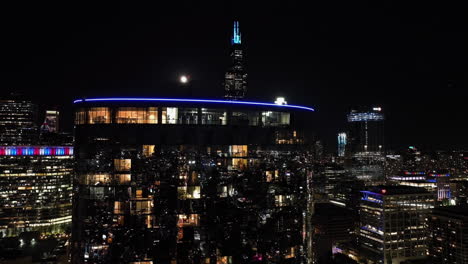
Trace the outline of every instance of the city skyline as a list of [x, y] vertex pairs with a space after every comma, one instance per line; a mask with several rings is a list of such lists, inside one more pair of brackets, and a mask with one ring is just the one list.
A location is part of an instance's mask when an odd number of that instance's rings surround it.
[[[465, 124], [450, 120], [462, 120], [464, 89], [466, 82], [466, 43], [459, 18], [449, 12], [458, 12], [455, 5], [432, 6], [427, 3], [415, 18], [412, 13], [419, 6], [348, 4], [337, 8], [322, 4], [308, 11], [296, 2], [284, 6], [273, 4], [261, 7], [233, 2], [229, 4], [208, 5], [192, 3], [180, 6], [169, 6], [117, 5], [108, 7], [101, 3], [91, 10], [85, 7], [63, 4], [56, 6], [43, 5], [20, 7], [10, 2], [12, 12], [3, 18], [9, 20], [17, 15], [21, 19], [5, 32], [9, 52], [1, 69], [6, 91], [12, 90], [30, 94], [41, 104], [63, 105], [64, 126], [71, 130], [71, 101], [83, 96], [92, 97], [108, 95], [127, 96], [177, 97], [183, 93], [176, 84], [179, 74], [190, 74], [192, 88], [203, 98], [222, 98], [224, 73], [229, 64], [229, 50], [233, 21], [238, 19], [242, 26], [242, 37], [246, 44], [246, 68], [249, 75], [249, 98], [272, 102], [278, 96], [284, 96], [289, 103], [315, 106], [317, 110], [315, 129], [324, 140], [327, 150], [336, 149], [335, 134], [344, 128], [346, 121], [343, 114], [355, 105], [381, 105], [387, 114], [388, 135], [399, 135], [387, 139], [389, 148], [398, 148], [410, 145], [439, 148], [467, 147], [463, 139], [468, 129]], [[63, 8], [63, 12], [54, 12], [58, 8]]]
[[238, 263], [331, 264], [391, 264], [468, 263], [468, 125], [465, 121], [468, 48], [463, 9], [451, 3], [342, 3], [315, 2], [306, 4], [294, 2], [243, 3], [239, 1], [147, 3], [101, 2], [91, 4], [62, 2], [6, 3], [2, 14], [4, 49], [0, 71], [3, 83], [0, 98], [0, 263], [21, 263], [234, 264]]

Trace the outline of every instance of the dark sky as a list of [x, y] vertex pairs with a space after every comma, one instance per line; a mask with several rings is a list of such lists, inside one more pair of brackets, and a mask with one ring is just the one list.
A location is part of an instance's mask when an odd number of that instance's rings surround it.
[[311, 123], [330, 149], [334, 146], [336, 133], [344, 129], [347, 110], [354, 105], [381, 105], [387, 115], [386, 130], [388, 145], [393, 148], [411, 145], [436, 148], [468, 148], [468, 128], [465, 110], [467, 103], [467, 10], [448, 1], [433, 2], [393, 1], [308, 1], [309, 5], [293, 1], [252, 1], [256, 5], [223, 1], [172, 1], [172, 5], [163, 5], [156, 1], [147, 1], [153, 4], [95, 1], [89, 2], [75, 1], [9, 1], [0, 7], [2, 46], [1, 68], [2, 94], [12, 91], [19, 91], [31, 96], [43, 106], [59, 106], [64, 114], [64, 123], [71, 129], [71, 100], [84, 96], [181, 96], [185, 93], [176, 84], [177, 76], [182, 73], [190, 74], [193, 86], [200, 97], [220, 97], [223, 93], [222, 87], [223, 75], [229, 63], [228, 50], [233, 19], [239, 19], [246, 55], [249, 77], [248, 98], [271, 101], [278, 95], [285, 96], [289, 103], [314, 106], [317, 110]]

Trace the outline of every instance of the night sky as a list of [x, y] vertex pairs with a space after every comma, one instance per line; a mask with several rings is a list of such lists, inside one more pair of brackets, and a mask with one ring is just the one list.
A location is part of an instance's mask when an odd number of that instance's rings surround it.
[[81, 97], [110, 96], [132, 96], [175, 97], [187, 95], [177, 83], [177, 78], [182, 72], [191, 76], [193, 89], [199, 98], [222, 97], [224, 73], [229, 64], [229, 50], [232, 21], [238, 18], [246, 51], [246, 66], [249, 76], [247, 99], [273, 101], [276, 96], [285, 96], [289, 103], [312, 106], [318, 109], [310, 124], [324, 140], [327, 149], [334, 149], [336, 133], [345, 128], [346, 113], [352, 105], [378, 105], [383, 107], [387, 117], [386, 126], [387, 146], [396, 149], [409, 145], [435, 149], [467, 148], [468, 125], [465, 110], [468, 98], [467, 85], [467, 10], [448, 1], [409, 3], [414, 1], [347, 1], [342, 3], [334, 1], [309, 1], [309, 5], [293, 1], [270, 1], [254, 5], [223, 1], [173, 1], [172, 5], [150, 4], [108, 2], [34, 1], [9, 1], [1, 6], [2, 44], [1, 69], [2, 95], [14, 90], [28, 95], [42, 106], [57, 106], [62, 110], [65, 129], [71, 130], [71, 100]]

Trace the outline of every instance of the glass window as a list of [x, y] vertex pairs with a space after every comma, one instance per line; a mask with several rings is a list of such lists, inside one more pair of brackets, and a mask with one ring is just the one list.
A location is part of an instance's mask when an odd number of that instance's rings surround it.
[[236, 157], [246, 157], [247, 155], [248, 150], [248, 146], [246, 145], [233, 145], [229, 146], [229, 152], [231, 156]]
[[233, 158], [232, 161], [232, 169], [244, 170], [247, 166], [248, 162], [247, 159], [241, 158]]
[[87, 185], [105, 184], [110, 182], [110, 175], [108, 174], [86, 174], [81, 177], [81, 183]]
[[199, 199], [201, 198], [200, 191], [200, 186], [180, 186], [182, 187], [178, 187], [178, 199], [182, 200], [191, 199]]
[[115, 176], [115, 180], [120, 184], [126, 184], [130, 183], [131, 179], [131, 174], [116, 174]]
[[190, 226], [199, 226], [200, 216], [199, 214], [187, 214], [189, 215], [183, 214], [179, 214], [178, 217], [178, 225], [179, 227]]
[[234, 125], [248, 125], [255, 126], [259, 125], [259, 113], [250, 111], [251, 112], [232, 112], [231, 120], [230, 123]]
[[155, 145], [143, 145], [142, 149], [142, 153], [144, 157], [148, 157], [152, 156], [155, 150]]
[[158, 115], [156, 107], [143, 108], [143, 107], [137, 108], [139, 107], [121, 107], [117, 109], [116, 116], [116, 122], [120, 124], [156, 124], [158, 120]]
[[84, 124], [86, 123], [86, 111], [83, 109], [78, 109], [75, 113], [75, 125]]
[[172, 107], [163, 107], [165, 108], [161, 108], [162, 116], [161, 124], [176, 124], [178, 119], [178, 108]]
[[289, 125], [290, 121], [290, 113], [278, 112], [269, 111], [266, 111], [262, 112], [262, 122], [264, 126], [274, 126]]
[[114, 167], [116, 171], [129, 171], [131, 168], [131, 159], [114, 159]]
[[89, 108], [88, 112], [89, 120], [89, 124], [107, 124], [111, 123], [110, 115], [110, 111], [108, 107], [92, 107], [94, 108]]
[[178, 113], [178, 124], [197, 124], [198, 122], [198, 109], [196, 108], [179, 108]]
[[201, 120], [202, 124], [211, 125], [226, 125], [227, 121], [227, 113], [225, 110], [221, 109], [212, 109], [202, 108], [201, 111]]

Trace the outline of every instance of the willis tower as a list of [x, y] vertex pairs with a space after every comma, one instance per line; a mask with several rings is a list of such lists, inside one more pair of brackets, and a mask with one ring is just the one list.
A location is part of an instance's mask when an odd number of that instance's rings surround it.
[[247, 73], [245, 73], [243, 59], [244, 53], [243, 48], [241, 44], [241, 35], [238, 21], [234, 21], [233, 34], [231, 41], [231, 55], [232, 65], [228, 70], [225, 75], [225, 80], [224, 84], [225, 92], [225, 99], [234, 100], [243, 99], [245, 96], [247, 88]]

